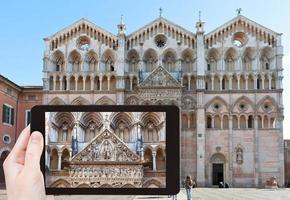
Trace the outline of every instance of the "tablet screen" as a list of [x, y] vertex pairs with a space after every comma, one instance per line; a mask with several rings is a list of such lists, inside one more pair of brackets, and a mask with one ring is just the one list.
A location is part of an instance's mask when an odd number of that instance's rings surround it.
[[166, 188], [166, 112], [45, 112], [45, 143], [46, 147], [45, 156], [45, 172], [46, 176], [45, 183], [48, 188]]

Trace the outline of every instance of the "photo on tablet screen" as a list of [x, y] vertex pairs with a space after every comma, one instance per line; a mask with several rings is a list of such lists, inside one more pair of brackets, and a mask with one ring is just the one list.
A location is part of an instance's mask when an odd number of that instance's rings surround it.
[[46, 187], [53, 188], [166, 188], [166, 112], [45, 112], [45, 142], [46, 146], [45, 161]]

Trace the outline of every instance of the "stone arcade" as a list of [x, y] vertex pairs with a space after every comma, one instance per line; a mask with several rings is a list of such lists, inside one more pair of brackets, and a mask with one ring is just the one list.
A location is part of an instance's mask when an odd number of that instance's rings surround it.
[[[185, 29], [161, 16], [130, 34], [125, 34], [126, 26], [123, 20], [118, 24], [118, 34], [113, 34], [84, 19], [80, 20], [45, 39], [43, 79], [44, 89], [44, 104], [131, 104], [135, 105], [150, 104], [173, 104], [179, 106], [181, 110], [181, 130], [180, 134], [181, 148], [181, 180], [188, 174], [197, 180], [198, 185], [211, 187], [221, 181], [226, 181], [232, 187], [264, 187], [267, 180], [276, 176], [279, 185], [284, 184], [283, 137], [282, 66], [283, 48], [281, 41], [281, 34], [271, 30], [239, 14], [237, 16], [207, 34], [204, 30], [204, 23], [199, 19], [194, 32]], [[60, 143], [55, 144], [59, 147], [56, 153], [62, 158], [66, 151], [60, 147]]]

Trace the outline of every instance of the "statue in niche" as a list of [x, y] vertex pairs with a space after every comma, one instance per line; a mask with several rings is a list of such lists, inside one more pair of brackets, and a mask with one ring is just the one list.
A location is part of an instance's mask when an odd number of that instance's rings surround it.
[[111, 160], [112, 158], [112, 151], [113, 151], [112, 147], [109, 143], [108, 141], [105, 141], [102, 148], [101, 153], [102, 151], [102, 158], [106, 160]]
[[236, 150], [236, 161], [238, 164], [242, 164], [243, 162], [243, 151], [241, 147], [238, 147]]

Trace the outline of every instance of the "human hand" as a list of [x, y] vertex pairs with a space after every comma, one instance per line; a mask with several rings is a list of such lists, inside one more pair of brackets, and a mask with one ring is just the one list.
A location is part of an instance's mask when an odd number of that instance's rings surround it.
[[18, 139], [12, 150], [7, 157], [4, 162], [3, 166], [4, 170], [7, 193], [8, 200], [54, 200], [53, 196], [46, 196], [45, 193], [44, 180], [43, 175], [40, 169], [40, 160], [43, 149], [43, 137], [41, 133], [36, 131], [30, 135], [30, 125], [23, 130]]

